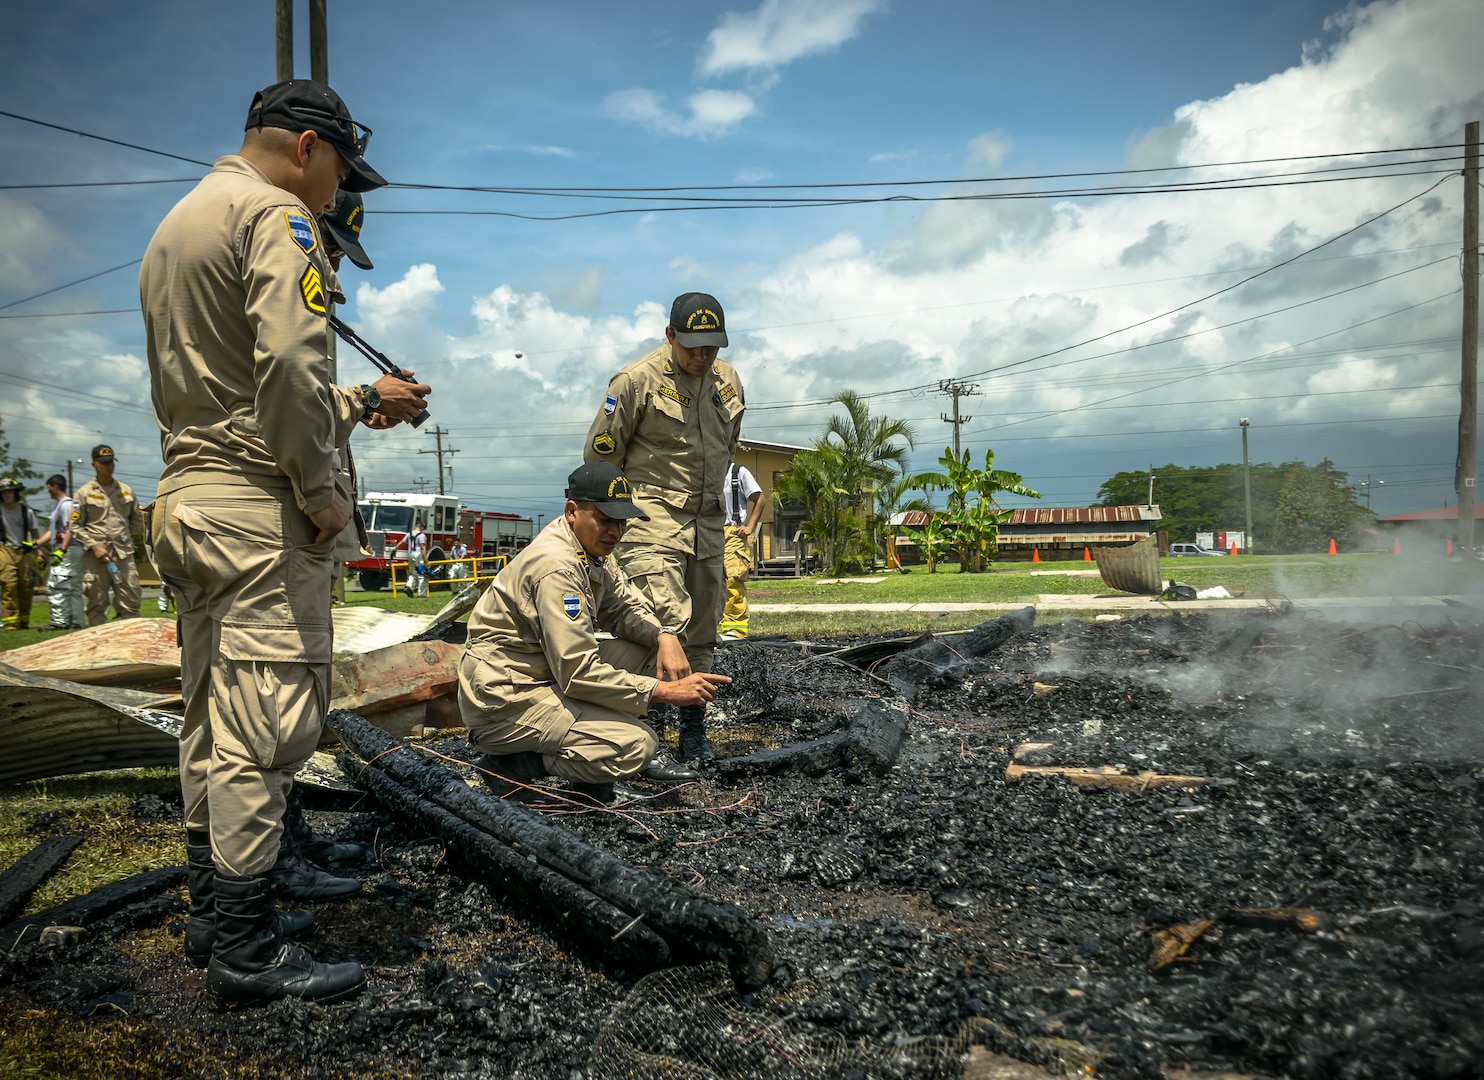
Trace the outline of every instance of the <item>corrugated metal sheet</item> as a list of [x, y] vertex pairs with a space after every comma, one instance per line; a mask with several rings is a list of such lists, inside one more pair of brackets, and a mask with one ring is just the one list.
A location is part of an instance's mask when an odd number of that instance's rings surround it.
[[1158, 506], [1133, 505], [1129, 506], [1060, 508], [1052, 507], [1034, 507], [1015, 510], [1006, 526], [1025, 525], [1078, 524], [1155, 521], [1160, 520], [1162, 516]]
[[[1160, 520], [1162, 516], [1158, 506], [1133, 505], [1108, 507], [1039, 507], [1016, 509], [1002, 530], [1018, 525], [1035, 526], [1040, 525], [1130, 523]], [[891, 519], [891, 525], [919, 528], [927, 524], [930, 514], [920, 511], [909, 511], [896, 514]], [[1142, 531], [1135, 536], [1143, 536]]]

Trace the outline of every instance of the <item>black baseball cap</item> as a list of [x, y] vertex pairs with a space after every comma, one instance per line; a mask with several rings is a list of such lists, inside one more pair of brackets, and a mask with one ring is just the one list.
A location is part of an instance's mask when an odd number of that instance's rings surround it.
[[714, 346], [724, 349], [729, 344], [726, 332], [724, 311], [718, 301], [709, 294], [695, 292], [678, 296], [673, 302], [669, 324], [681, 345], [687, 348]]
[[345, 191], [362, 192], [385, 186], [388, 182], [365, 161], [363, 155], [372, 133], [370, 129], [353, 120], [346, 105], [334, 90], [314, 80], [300, 79], [276, 83], [255, 94], [248, 113], [244, 130], [266, 127], [278, 128], [294, 132], [312, 130], [336, 148], [351, 166], [351, 173], [341, 186]]
[[611, 463], [599, 461], [582, 465], [570, 474], [565, 495], [568, 500], [593, 502], [597, 509], [611, 518], [649, 520], [649, 516], [633, 504], [629, 482], [620, 470]]
[[97, 461], [101, 460], [106, 461], [111, 461], [115, 460], [115, 453], [111, 446], [105, 444], [101, 444], [94, 447], [91, 453], [92, 460]]
[[338, 190], [333, 210], [323, 215], [320, 220], [334, 242], [350, 259], [357, 266], [364, 270], [373, 270], [373, 265], [359, 241], [364, 212], [361, 194], [343, 189]]

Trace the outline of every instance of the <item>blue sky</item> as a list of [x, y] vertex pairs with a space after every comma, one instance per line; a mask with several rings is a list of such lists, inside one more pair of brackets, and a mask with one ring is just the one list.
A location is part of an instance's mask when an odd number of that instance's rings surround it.
[[[673, 212], [653, 193], [627, 203], [528, 195], [393, 189], [371, 194], [363, 239], [377, 269], [346, 272], [347, 317], [373, 342], [434, 384], [433, 413], [457, 449], [452, 485], [472, 506], [551, 515], [609, 374], [657, 342], [671, 297], [694, 288], [714, 292], [728, 309], [733, 361], [747, 382], [749, 437], [805, 444], [824, 427], [829, 395], [849, 387], [918, 427], [917, 467], [928, 468], [951, 436], [937, 380], [970, 377], [981, 393], [963, 400], [965, 445], [1020, 473], [1055, 506], [1090, 503], [1101, 480], [1122, 469], [1241, 460], [1237, 416], [1250, 416], [1254, 461], [1332, 459], [1354, 479], [1379, 478], [1372, 504], [1386, 514], [1449, 502], [1456, 441], [1461, 184], [1444, 152], [1143, 174], [1152, 183], [1412, 161], [1369, 179], [1201, 193]], [[1126, 176], [971, 186], [975, 178], [1214, 163], [1460, 142], [1463, 122], [1484, 117], [1484, 19], [1468, 0], [1408, 0], [1342, 9], [1331, 3], [1025, 5], [854, 0], [717, 5], [330, 3], [330, 81], [375, 133], [367, 158], [394, 183], [539, 187], [663, 187], [958, 181], [850, 194], [936, 196], [1129, 182]], [[16, 6], [0, 49], [0, 110], [206, 161], [235, 150], [251, 93], [274, 79], [272, 0], [231, 5], [74, 3]], [[0, 414], [13, 450], [49, 471], [106, 439], [120, 449], [120, 472], [149, 495], [159, 471], [138, 314], [65, 315], [137, 306], [137, 270], [132, 267], [8, 308], [0, 316]], [[139, 257], [155, 225], [188, 184], [0, 190], [0, 306]], [[0, 186], [197, 178], [202, 168], [0, 116]], [[404, 430], [355, 436], [363, 476], [383, 490], [433, 477], [432, 435]], [[1440, 181], [1438, 188], [1340, 241], [1224, 295], [1166, 314], [1352, 228]], [[550, 215], [621, 207], [645, 211], [558, 222], [445, 213], [482, 210]], [[298, 4], [299, 75], [307, 75], [307, 11]], [[353, 354], [342, 358], [343, 382], [372, 376]]]

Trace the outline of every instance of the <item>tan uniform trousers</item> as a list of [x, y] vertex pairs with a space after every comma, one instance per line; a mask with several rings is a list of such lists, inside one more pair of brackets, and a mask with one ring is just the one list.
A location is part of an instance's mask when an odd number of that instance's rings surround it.
[[0, 546], [0, 616], [5, 627], [28, 628], [33, 598], [31, 552], [18, 546]]
[[[534, 687], [504, 704], [492, 708], [484, 697], [489, 666], [467, 652], [461, 662], [460, 708], [469, 725], [470, 743], [485, 753], [500, 755], [529, 751], [541, 753], [547, 773], [581, 783], [609, 783], [635, 775], [655, 754], [660, 744], [653, 731], [640, 717], [569, 697], [551, 685]], [[598, 654], [607, 663], [637, 674], [654, 674], [656, 650], [620, 639], [600, 640]]]
[[180, 741], [180, 772], [185, 828], [209, 830], [217, 870], [235, 878], [264, 875], [276, 863], [286, 800], [294, 773], [317, 748], [328, 703], [333, 634], [330, 621], [331, 542], [313, 544], [317, 529], [298, 508], [290, 490], [268, 491], [253, 487], [202, 484], [160, 496], [150, 524], [158, 567], [175, 597], [179, 622], [185, 715]]
[[116, 585], [108, 571], [109, 560], [100, 560], [87, 550], [83, 557], [83, 596], [87, 626], [98, 626], [106, 621], [109, 604], [109, 589], [113, 589], [114, 607], [118, 620], [139, 617], [141, 590], [136, 563], [132, 553], [114, 560], [120, 579]]
[[725, 602], [724, 562], [723, 556], [701, 559], [691, 554], [620, 542], [615, 553], [631, 584], [645, 596], [663, 626], [676, 630], [693, 672], [711, 672], [717, 640], [717, 627]]
[[725, 530], [726, 538], [724, 557], [726, 588], [725, 602], [722, 616], [718, 626], [720, 633], [746, 638], [749, 628], [748, 605], [746, 593], [746, 582], [752, 566], [752, 557], [751, 537], [743, 535], [737, 526], [727, 526]]

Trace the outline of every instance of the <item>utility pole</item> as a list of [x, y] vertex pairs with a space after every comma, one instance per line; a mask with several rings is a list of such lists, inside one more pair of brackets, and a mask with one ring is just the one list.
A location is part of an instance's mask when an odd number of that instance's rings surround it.
[[276, 39], [277, 81], [281, 82], [293, 79], [294, 75], [293, 48], [293, 0], [276, 0]]
[[309, 0], [310, 77], [314, 80], [328, 86], [327, 26], [326, 0]]
[[1474, 549], [1477, 469], [1476, 415], [1477, 411], [1477, 363], [1479, 284], [1479, 156], [1480, 123], [1475, 121], [1465, 124], [1464, 207], [1462, 267], [1463, 303], [1459, 438], [1456, 488], [1458, 496], [1457, 535], [1459, 545], [1466, 553]]
[[[419, 449], [418, 454], [436, 454], [438, 465], [438, 494], [445, 494], [443, 456], [457, 454], [458, 450], [453, 448], [445, 449], [442, 440], [443, 436], [449, 434], [447, 430], [435, 425], [434, 433], [437, 443], [437, 449], [433, 450]], [[451, 462], [449, 468], [451, 473]]]
[[1242, 438], [1245, 502], [1245, 523], [1246, 531], [1244, 535], [1245, 542], [1244, 547], [1246, 554], [1252, 554], [1253, 550], [1250, 473], [1248, 450], [1248, 433], [1249, 421], [1248, 417], [1241, 417], [1240, 422]]
[[1148, 499], [1146, 506], [1153, 507], [1153, 496], [1154, 482], [1156, 478], [1152, 462], [1149, 467], [1148, 490]]
[[953, 400], [953, 413], [951, 418], [946, 414], [940, 414], [942, 420], [953, 425], [953, 451], [956, 459], [960, 459], [960, 434], [961, 426], [971, 420], [972, 416], [959, 416], [959, 397], [978, 395], [978, 384], [967, 384], [950, 380], [940, 380], [938, 386], [939, 392], [950, 394]]

